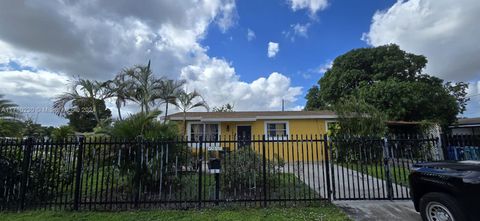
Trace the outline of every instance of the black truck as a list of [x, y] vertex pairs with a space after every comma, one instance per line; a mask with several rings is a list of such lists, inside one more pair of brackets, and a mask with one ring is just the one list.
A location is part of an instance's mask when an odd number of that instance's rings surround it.
[[421, 215], [423, 220], [428, 221], [475, 221], [480, 220], [480, 161], [445, 161], [441, 162], [435, 162], [414, 164], [409, 177], [411, 195], [415, 208]]

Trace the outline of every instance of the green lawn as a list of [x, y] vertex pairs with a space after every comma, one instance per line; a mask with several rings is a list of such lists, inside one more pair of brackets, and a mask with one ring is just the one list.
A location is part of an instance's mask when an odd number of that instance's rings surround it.
[[86, 221], [134, 221], [138, 220], [147, 221], [157, 220], [161, 221], [166, 220], [178, 221], [185, 220], [246, 220], [250, 221], [261, 220], [269, 220], [273, 221], [286, 220], [317, 220], [321, 221], [328, 220], [337, 221], [350, 220], [341, 210], [331, 204], [323, 204], [322, 206], [308, 207], [277, 208], [257, 209], [219, 209], [177, 211], [171, 210], [145, 211], [131, 212], [65, 212], [41, 211], [18, 213], [0, 213], [0, 220], [5, 221], [69, 221], [77, 220]]

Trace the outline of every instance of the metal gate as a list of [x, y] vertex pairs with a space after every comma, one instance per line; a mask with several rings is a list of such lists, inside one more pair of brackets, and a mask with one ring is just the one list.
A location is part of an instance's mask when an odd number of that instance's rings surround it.
[[372, 138], [338, 137], [330, 139], [329, 146], [329, 153], [330, 159], [329, 168], [331, 176], [331, 193], [334, 200], [378, 200], [410, 199], [408, 177], [410, 168], [414, 163], [441, 159], [440, 149], [438, 143], [438, 138], [430, 137], [409, 136], [405, 135], [386, 138]]

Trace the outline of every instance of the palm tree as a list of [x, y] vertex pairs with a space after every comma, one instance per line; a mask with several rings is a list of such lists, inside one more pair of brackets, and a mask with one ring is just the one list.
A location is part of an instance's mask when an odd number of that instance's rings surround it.
[[121, 109], [122, 106], [125, 106], [126, 102], [129, 98], [128, 94], [131, 89], [131, 88], [125, 78], [125, 75], [117, 75], [113, 80], [109, 81], [106, 85], [108, 92], [113, 99], [114, 96], [119, 119], [122, 120]]
[[97, 100], [101, 100], [104, 101], [105, 99], [110, 97], [110, 93], [106, 89], [106, 82], [93, 81], [79, 78], [72, 83], [69, 91], [57, 96], [54, 102], [53, 107], [55, 113], [60, 116], [66, 116], [66, 105], [74, 101], [88, 103], [90, 103], [96, 122], [100, 122], [97, 105]]
[[185, 136], [187, 132], [186, 129], [186, 113], [194, 108], [199, 107], [204, 107], [208, 112], [209, 108], [207, 104], [199, 93], [195, 91], [188, 93], [184, 91], [181, 91], [177, 96], [177, 98], [174, 104], [176, 106], [183, 112], [184, 119], [183, 120], [183, 127], [184, 125], [183, 135]]
[[166, 123], [166, 121], [168, 113], [168, 105], [171, 104], [175, 104], [177, 97], [182, 91], [181, 87], [186, 83], [184, 80], [175, 80], [165, 79], [161, 81], [159, 90], [157, 90], [157, 95], [158, 99], [165, 103], [165, 114], [164, 123]]
[[14, 107], [16, 107], [18, 106], [10, 101], [10, 100], [2, 98], [5, 96], [0, 94], [0, 120], [9, 120], [17, 117], [19, 113], [18, 114], [18, 110]]
[[134, 68], [124, 69], [120, 75], [124, 75], [127, 79], [126, 83], [131, 86], [128, 93], [128, 99], [140, 104], [141, 108], [141, 112], [148, 114], [150, 109], [150, 105], [155, 105], [155, 102], [158, 98], [156, 91], [160, 89], [160, 85], [163, 79], [156, 78], [150, 68], [150, 60], [147, 65], [136, 65]]

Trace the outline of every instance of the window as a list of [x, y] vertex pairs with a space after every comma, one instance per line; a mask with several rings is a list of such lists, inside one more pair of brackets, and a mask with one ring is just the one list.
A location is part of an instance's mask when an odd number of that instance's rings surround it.
[[205, 141], [218, 141], [219, 129], [219, 125], [217, 124], [191, 124], [190, 127], [190, 140], [193, 141], [199, 141], [203, 139]]
[[288, 138], [288, 123], [286, 122], [267, 122], [266, 125], [266, 134], [269, 139], [284, 138]]

